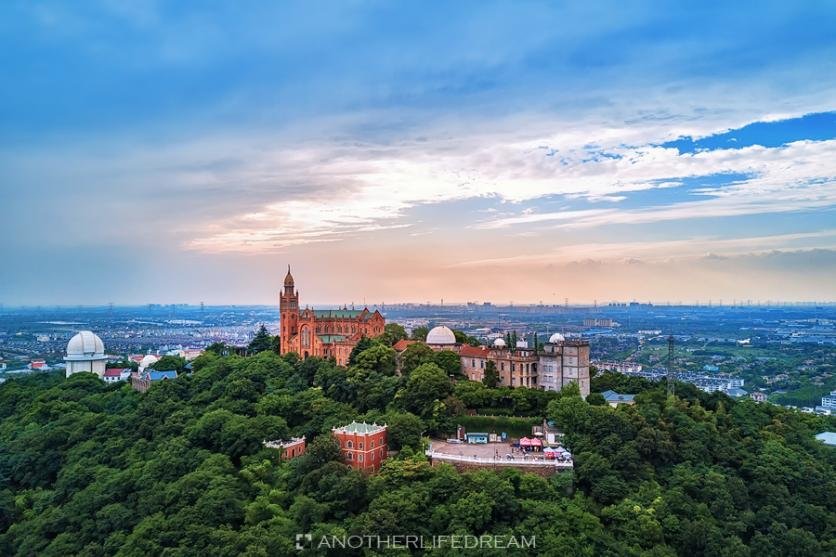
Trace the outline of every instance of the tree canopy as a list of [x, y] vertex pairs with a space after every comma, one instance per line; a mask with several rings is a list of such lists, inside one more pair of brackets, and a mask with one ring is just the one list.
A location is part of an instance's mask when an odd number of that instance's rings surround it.
[[[635, 406], [611, 408], [592, 397], [584, 401], [573, 386], [559, 393], [497, 387], [463, 380], [455, 381], [434, 361], [422, 361], [407, 375], [391, 375], [390, 347], [375, 342], [357, 354], [350, 368], [337, 367], [332, 361], [263, 352], [245, 357], [208, 351], [193, 362], [194, 372], [154, 385], [142, 394], [123, 384], [107, 384], [90, 374], [47, 373], [11, 378], [0, 386], [0, 555], [292, 555], [297, 533], [449, 535], [455, 533], [536, 535], [536, 555], [723, 555], [734, 556], [829, 555], [836, 553], [835, 450], [816, 442], [813, 434], [836, 427], [832, 419], [677, 385], [677, 396], [666, 396], [664, 385], [603, 374], [593, 380], [593, 389], [606, 387], [637, 394]], [[551, 419], [565, 432], [565, 442], [575, 456], [575, 472], [544, 478], [508, 469], [459, 472], [447, 465], [431, 466], [422, 451], [422, 434], [449, 435], [468, 411], [515, 415], [522, 424]], [[361, 474], [342, 464], [330, 429], [354, 420], [388, 424], [390, 449], [398, 450], [374, 477]], [[262, 441], [305, 435], [309, 444], [306, 455], [285, 462]]]

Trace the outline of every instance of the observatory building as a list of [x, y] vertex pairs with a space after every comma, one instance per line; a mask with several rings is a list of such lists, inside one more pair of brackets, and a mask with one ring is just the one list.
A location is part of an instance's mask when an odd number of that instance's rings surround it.
[[94, 373], [101, 378], [105, 372], [107, 358], [104, 352], [104, 345], [101, 339], [97, 335], [90, 331], [79, 331], [68, 343], [64, 360], [66, 363], [66, 376], [68, 377], [74, 373], [85, 372]]

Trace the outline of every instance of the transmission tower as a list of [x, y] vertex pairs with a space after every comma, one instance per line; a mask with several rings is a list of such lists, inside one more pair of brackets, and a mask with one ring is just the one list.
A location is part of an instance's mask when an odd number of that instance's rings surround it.
[[674, 374], [672, 365], [673, 361], [674, 345], [674, 338], [671, 334], [667, 340], [668, 347], [667, 362], [667, 392], [668, 396], [673, 395], [675, 387], [674, 384]]

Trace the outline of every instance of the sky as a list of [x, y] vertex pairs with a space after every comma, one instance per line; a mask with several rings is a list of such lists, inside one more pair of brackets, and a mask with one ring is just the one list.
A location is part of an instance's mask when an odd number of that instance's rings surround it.
[[153, 0], [56, 2], [8, 0], [0, 9], [0, 304], [275, 303], [288, 265], [292, 266], [302, 305], [456, 301], [579, 303], [635, 300], [660, 302], [836, 300], [836, 4], [832, 2], [610, 2], [158, 2]]

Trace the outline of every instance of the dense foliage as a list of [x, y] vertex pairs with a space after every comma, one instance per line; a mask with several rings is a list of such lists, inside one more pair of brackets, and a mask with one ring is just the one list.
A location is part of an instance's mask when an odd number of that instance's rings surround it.
[[[7, 381], [0, 389], [0, 555], [292, 555], [296, 533], [417, 534], [483, 533], [537, 536], [537, 553], [552, 555], [820, 555], [836, 553], [834, 450], [816, 443], [812, 434], [834, 425], [821, 418], [679, 386], [679, 397], [666, 398], [661, 387], [647, 382], [624, 384], [620, 375], [596, 376], [594, 386], [638, 393], [636, 406], [615, 408], [584, 402], [572, 388], [561, 394], [491, 388], [478, 383], [455, 381], [436, 361], [420, 361], [407, 376], [396, 373], [390, 347], [373, 342], [344, 370], [327, 361], [278, 356], [270, 350], [248, 357], [208, 353], [194, 362], [194, 373], [163, 382], [141, 395], [126, 385], [106, 385], [92, 375], [35, 375]], [[451, 432], [460, 414], [483, 407], [499, 407], [532, 420], [546, 415], [562, 426], [576, 458], [576, 473], [543, 478], [511, 470], [459, 473], [447, 466], [430, 467], [420, 449], [422, 434]], [[391, 444], [400, 454], [386, 462], [380, 474], [369, 478], [338, 463], [338, 451], [327, 432], [355, 418], [389, 424]], [[310, 441], [308, 454], [282, 464], [262, 440], [305, 434]]]

